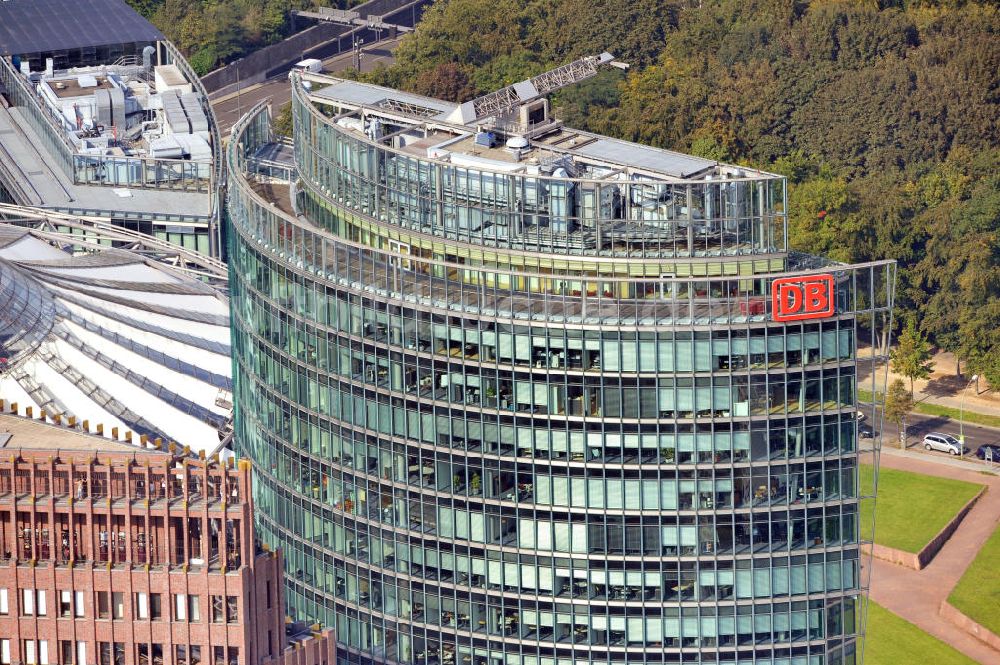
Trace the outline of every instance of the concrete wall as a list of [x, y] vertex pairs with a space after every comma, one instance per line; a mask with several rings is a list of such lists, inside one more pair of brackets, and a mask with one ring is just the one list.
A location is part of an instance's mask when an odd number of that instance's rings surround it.
[[347, 26], [330, 23], [322, 23], [306, 29], [278, 43], [265, 47], [250, 54], [233, 63], [213, 71], [202, 77], [202, 83], [211, 94], [229, 86], [239, 85], [245, 87], [265, 80], [267, 72], [271, 71], [284, 65], [290, 66], [302, 59], [305, 52], [319, 44], [326, 42], [349, 30]]
[[[366, 27], [351, 27], [334, 23], [320, 22], [275, 44], [265, 47], [246, 56], [235, 62], [206, 74], [201, 80], [209, 93], [227, 94], [241, 88], [261, 82], [273, 76], [286, 72], [297, 62], [306, 58], [324, 59], [351, 50], [356, 36], [367, 44], [375, 43], [376, 33]], [[424, 7], [430, 0], [372, 0], [355, 8], [361, 16], [382, 16], [384, 23], [413, 27], [419, 19]], [[392, 33], [382, 30], [382, 38]]]
[[992, 632], [988, 629], [973, 620], [953, 606], [946, 600], [941, 603], [939, 611], [942, 617], [951, 622], [964, 631], [995, 649], [1000, 651], [1000, 636]]

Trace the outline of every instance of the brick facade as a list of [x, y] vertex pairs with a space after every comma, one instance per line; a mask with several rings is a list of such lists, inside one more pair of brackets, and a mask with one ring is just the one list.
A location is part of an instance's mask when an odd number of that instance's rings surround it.
[[334, 665], [334, 639], [325, 632], [290, 646], [286, 635], [281, 554], [258, 548], [253, 534], [250, 466], [228, 464], [113, 444], [114, 451], [98, 439], [94, 450], [53, 450], [19, 448], [15, 439], [0, 451], [0, 664], [57, 663], [93, 665]]

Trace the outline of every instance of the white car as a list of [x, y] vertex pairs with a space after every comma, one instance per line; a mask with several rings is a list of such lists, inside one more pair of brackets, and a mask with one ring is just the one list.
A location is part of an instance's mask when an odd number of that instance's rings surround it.
[[[924, 446], [927, 450], [936, 450], [946, 452], [952, 455], [958, 455], [963, 453], [963, 447], [959, 440], [951, 435], [936, 432], [925, 435], [923, 440]], [[965, 452], [969, 452], [966, 448]]]

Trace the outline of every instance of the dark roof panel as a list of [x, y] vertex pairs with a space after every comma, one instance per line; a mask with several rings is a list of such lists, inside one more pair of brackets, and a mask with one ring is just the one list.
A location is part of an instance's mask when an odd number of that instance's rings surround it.
[[153, 42], [165, 39], [161, 32], [121, 0], [0, 0], [0, 55], [28, 54], [133, 42]]

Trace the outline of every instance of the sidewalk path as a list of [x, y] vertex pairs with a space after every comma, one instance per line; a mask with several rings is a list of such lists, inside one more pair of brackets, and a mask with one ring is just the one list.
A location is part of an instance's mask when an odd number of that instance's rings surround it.
[[938, 616], [940, 604], [946, 599], [982, 546], [997, 526], [1000, 515], [1000, 478], [971, 470], [914, 458], [913, 453], [884, 450], [879, 463], [884, 467], [984, 484], [989, 488], [927, 568], [917, 571], [876, 559], [871, 559], [872, 573], [870, 595], [872, 600], [950, 645], [967, 656], [984, 665], [1000, 664], [1000, 653]]
[[[914, 381], [914, 398], [916, 402], [940, 405], [956, 409], [964, 409], [969, 412], [1000, 416], [1000, 389], [993, 391], [988, 390], [989, 386], [985, 381], [980, 381], [979, 394], [971, 380], [972, 373], [966, 371], [962, 377], [958, 377], [954, 371], [955, 365], [954, 354], [940, 352], [933, 357], [935, 365], [930, 379], [918, 379]], [[863, 363], [859, 366], [858, 381], [859, 388], [870, 390], [872, 386], [871, 373], [867, 371], [870, 365]], [[884, 390], [885, 367], [883, 366], [876, 370], [875, 389], [880, 392]], [[888, 373], [888, 383], [892, 383], [896, 378], [902, 379], [908, 388], [910, 384], [910, 380], [895, 373], [890, 369]]]

